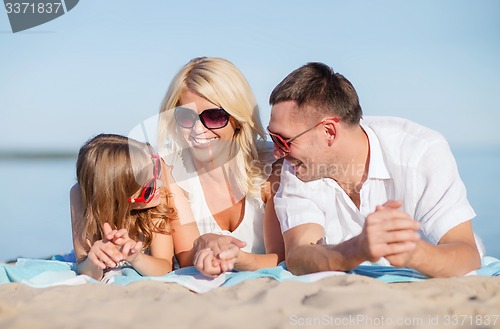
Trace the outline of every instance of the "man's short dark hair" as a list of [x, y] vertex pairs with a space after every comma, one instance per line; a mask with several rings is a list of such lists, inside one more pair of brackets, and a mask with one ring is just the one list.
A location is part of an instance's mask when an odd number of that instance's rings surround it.
[[339, 117], [341, 121], [350, 125], [358, 124], [362, 115], [362, 110], [360, 105], [358, 96], [352, 84], [342, 75], [334, 72], [332, 68], [322, 63], [315, 62], [311, 62], [293, 71], [282, 81], [275, 87], [270, 96], [270, 106], [285, 101], [295, 101], [300, 110], [304, 110], [305, 105], [311, 106], [315, 109], [315, 113], [303, 113], [303, 111], [299, 114], [318, 119], [319, 117], [332, 116]]

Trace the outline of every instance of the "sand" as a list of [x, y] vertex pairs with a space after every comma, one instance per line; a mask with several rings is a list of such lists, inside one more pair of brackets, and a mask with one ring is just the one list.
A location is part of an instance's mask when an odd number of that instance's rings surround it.
[[75, 286], [62, 286], [40, 289], [18, 284], [0, 285], [0, 328], [148, 328], [307, 328], [330, 327], [375, 328], [500, 328], [500, 277], [468, 277], [445, 279], [430, 279], [422, 282], [387, 284], [372, 278], [353, 275], [331, 277], [314, 283], [280, 282], [265, 278], [247, 281], [232, 287], [222, 287], [203, 294], [196, 294], [177, 284], [148, 281], [135, 283], [125, 286], [94, 284]]

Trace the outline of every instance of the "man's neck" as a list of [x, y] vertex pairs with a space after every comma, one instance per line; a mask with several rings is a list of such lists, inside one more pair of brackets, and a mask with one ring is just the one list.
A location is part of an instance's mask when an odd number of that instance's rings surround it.
[[362, 187], [368, 176], [369, 163], [370, 159], [370, 150], [368, 136], [360, 126], [359, 129], [354, 130], [347, 140], [346, 145], [342, 145], [342, 149], [346, 150], [341, 159], [337, 169], [336, 178], [334, 178], [339, 185], [353, 201], [355, 205], [359, 208], [359, 195]]

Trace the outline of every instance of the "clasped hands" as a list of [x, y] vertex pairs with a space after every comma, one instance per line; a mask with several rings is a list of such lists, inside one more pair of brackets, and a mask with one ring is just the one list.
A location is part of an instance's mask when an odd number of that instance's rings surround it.
[[194, 254], [193, 264], [201, 273], [209, 277], [216, 277], [222, 273], [230, 271], [234, 268], [240, 253], [240, 249], [246, 246], [245, 242], [231, 236], [208, 233], [201, 236], [195, 240], [194, 244], [195, 256]]
[[410, 266], [420, 237], [418, 232], [420, 225], [410, 215], [399, 209], [402, 205], [402, 201], [389, 201], [381, 206], [377, 206], [375, 211], [367, 216], [363, 230], [359, 236], [361, 253], [367, 261], [377, 261], [384, 256], [393, 266], [400, 267]]
[[112, 229], [108, 222], [103, 224], [103, 238], [95, 242], [88, 253], [87, 258], [100, 269], [104, 270], [108, 267], [109, 268], [117, 267], [120, 262], [125, 261], [132, 263], [137, 257], [142, 249], [143, 243], [140, 241], [136, 241], [130, 238], [126, 229], [119, 229], [121, 230]]

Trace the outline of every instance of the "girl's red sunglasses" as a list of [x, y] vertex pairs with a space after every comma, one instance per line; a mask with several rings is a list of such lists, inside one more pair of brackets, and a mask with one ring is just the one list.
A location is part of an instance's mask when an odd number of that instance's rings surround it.
[[161, 157], [157, 154], [151, 152], [152, 147], [147, 143], [149, 149], [151, 153], [151, 157], [154, 165], [153, 178], [150, 179], [142, 189], [139, 197], [135, 198], [129, 198], [127, 202], [132, 203], [141, 202], [147, 204], [153, 199], [157, 189], [157, 185], [156, 181], [161, 177]]

